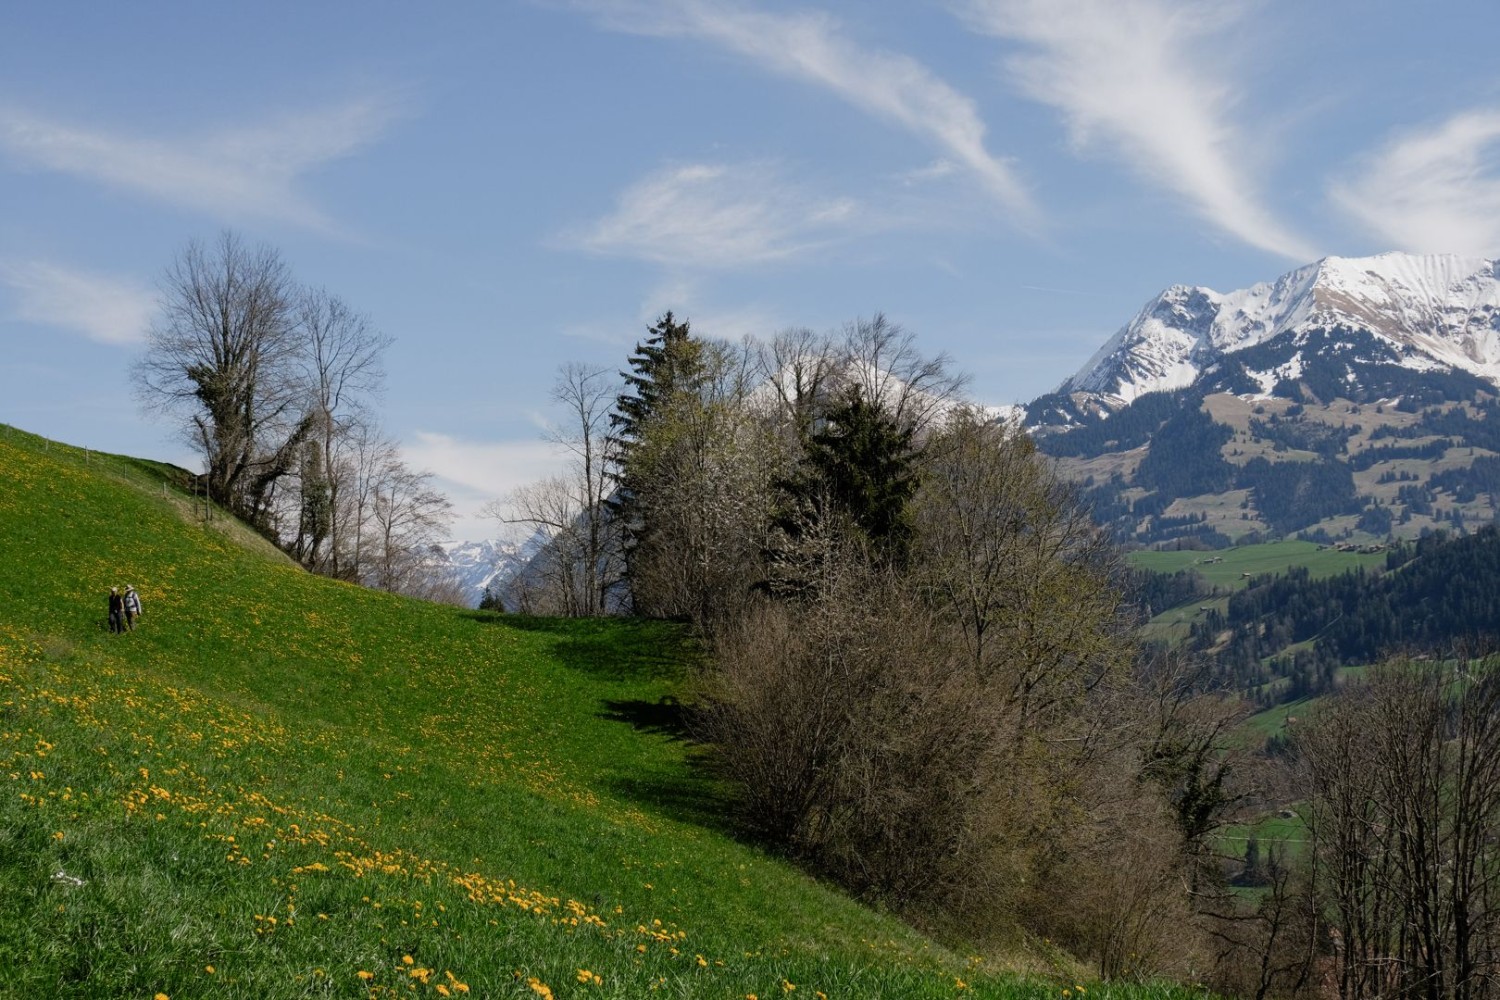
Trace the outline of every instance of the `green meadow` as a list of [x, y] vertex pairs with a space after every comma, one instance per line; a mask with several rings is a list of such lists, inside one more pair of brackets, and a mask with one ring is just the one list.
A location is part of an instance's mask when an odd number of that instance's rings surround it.
[[1200, 574], [1209, 585], [1239, 590], [1252, 576], [1281, 573], [1294, 566], [1307, 566], [1313, 579], [1332, 576], [1357, 568], [1384, 568], [1386, 553], [1342, 552], [1302, 540], [1282, 540], [1213, 551], [1173, 550], [1139, 550], [1129, 554], [1129, 561], [1134, 567], [1165, 573], [1192, 570]]
[[[732, 802], [678, 726], [677, 699], [688, 691], [697, 650], [677, 626], [640, 621], [527, 619], [426, 604], [308, 575], [222, 514], [210, 521], [169, 483], [175, 470], [134, 459], [91, 455], [0, 426], [0, 995], [63, 997], [948, 997], [1055, 997], [1078, 988], [1076, 962], [1016, 935], [1005, 954], [939, 942], [848, 897], [732, 833]], [[145, 608], [137, 631], [116, 637], [104, 629], [107, 588], [132, 583]], [[1156, 985], [1091, 985], [1088, 993], [1123, 999], [1183, 993]], [[1000, 940], [995, 928], [974, 928], [971, 940]]]

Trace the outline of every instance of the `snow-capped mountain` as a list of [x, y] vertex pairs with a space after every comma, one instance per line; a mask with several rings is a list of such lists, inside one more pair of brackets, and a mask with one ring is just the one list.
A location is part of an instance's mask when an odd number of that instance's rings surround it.
[[1418, 372], [1462, 372], [1500, 385], [1500, 261], [1449, 255], [1416, 255], [1392, 252], [1365, 258], [1329, 257], [1250, 288], [1223, 294], [1204, 287], [1172, 286], [1150, 302], [1050, 398], [1069, 398], [1074, 414], [1109, 414], [1148, 392], [1182, 389], [1217, 377], [1227, 391], [1270, 394], [1280, 384], [1297, 381], [1312, 365], [1339, 354], [1337, 378], [1354, 385], [1361, 379], [1361, 366], [1392, 366]]
[[487, 586], [502, 583], [524, 568], [527, 564], [545, 544], [545, 539], [535, 535], [523, 541], [485, 540], [481, 541], [453, 541], [442, 543], [439, 547], [445, 562], [462, 584], [470, 598], [469, 606], [477, 606]]

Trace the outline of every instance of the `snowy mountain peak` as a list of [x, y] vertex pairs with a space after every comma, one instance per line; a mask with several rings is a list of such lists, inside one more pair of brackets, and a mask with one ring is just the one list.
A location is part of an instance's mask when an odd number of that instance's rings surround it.
[[[1364, 258], [1328, 257], [1267, 282], [1225, 294], [1197, 286], [1173, 285], [1150, 302], [1057, 391], [1062, 394], [1084, 394], [1095, 409], [1114, 411], [1145, 393], [1189, 387], [1224, 357], [1284, 337], [1292, 345], [1314, 331], [1353, 330], [1371, 334], [1403, 367], [1465, 371], [1500, 385], [1500, 274], [1496, 261], [1453, 255], [1420, 255], [1392, 252]], [[1260, 381], [1269, 383], [1274, 374], [1266, 371]], [[1289, 356], [1283, 364], [1301, 363]]]

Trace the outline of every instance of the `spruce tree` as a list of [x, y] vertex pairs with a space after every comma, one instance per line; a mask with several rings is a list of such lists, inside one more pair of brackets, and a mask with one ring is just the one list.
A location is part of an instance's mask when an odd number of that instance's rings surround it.
[[903, 562], [912, 531], [906, 508], [917, 487], [913, 445], [914, 427], [902, 426], [880, 408], [868, 402], [857, 386], [850, 386], [827, 413], [820, 429], [810, 437], [807, 448], [807, 462], [827, 488], [834, 512], [871, 542], [879, 557], [896, 564]]
[[696, 400], [705, 367], [702, 342], [692, 336], [688, 321], [678, 322], [669, 310], [648, 331], [648, 336], [628, 359], [629, 371], [621, 373], [627, 389], [617, 397], [614, 413], [610, 416], [611, 429], [610, 442], [614, 456], [615, 493], [608, 505], [613, 516], [620, 522], [625, 549], [627, 578], [633, 581], [634, 553], [651, 536], [653, 519], [650, 495], [653, 480], [648, 445], [654, 432], [662, 432], [675, 408]]

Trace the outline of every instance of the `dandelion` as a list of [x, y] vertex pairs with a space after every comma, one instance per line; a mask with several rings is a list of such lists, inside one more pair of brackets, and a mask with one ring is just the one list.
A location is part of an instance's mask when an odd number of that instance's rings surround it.
[[374, 974], [365, 970], [359, 970], [356, 974], [359, 979], [366, 981], [373, 980]]
[[527, 982], [528, 987], [535, 993], [547, 1000], [553, 1000], [553, 993], [549, 986], [534, 977], [530, 977]]
[[213, 965], [206, 965], [205, 968], [205, 972], [210, 975], [215, 974], [216, 970]]

